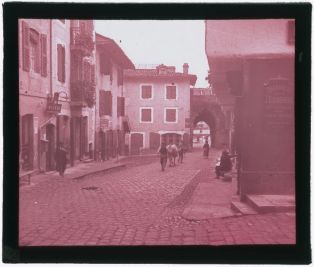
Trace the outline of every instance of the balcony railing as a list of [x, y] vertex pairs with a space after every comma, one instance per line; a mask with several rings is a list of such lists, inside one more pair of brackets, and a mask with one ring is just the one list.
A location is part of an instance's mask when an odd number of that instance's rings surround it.
[[89, 81], [77, 81], [71, 83], [71, 99], [72, 105], [84, 106], [93, 107], [95, 103], [96, 97], [95, 90], [95, 86]]
[[80, 49], [86, 52], [86, 55], [88, 55], [94, 50], [95, 44], [93, 41], [93, 39], [92, 32], [87, 33], [80, 31], [82, 30], [78, 27], [72, 27], [71, 30], [71, 48], [74, 49]]

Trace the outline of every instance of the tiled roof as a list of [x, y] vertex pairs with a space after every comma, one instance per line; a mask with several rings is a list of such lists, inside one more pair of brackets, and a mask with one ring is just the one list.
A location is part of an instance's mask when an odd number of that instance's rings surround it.
[[130, 69], [126, 69], [128, 70], [124, 70], [124, 77], [145, 77], [164, 78], [188, 78], [190, 82], [191, 85], [195, 85], [197, 78], [197, 76], [195, 75], [189, 74], [185, 74], [176, 72], [162, 73], [158, 73], [157, 69], [136, 69], [132, 70]]
[[124, 67], [127, 68], [134, 69], [135, 67], [131, 60], [128, 57], [124, 52], [114, 40], [96, 33], [96, 50], [98, 49], [104, 51], [113, 58], [120, 64]]

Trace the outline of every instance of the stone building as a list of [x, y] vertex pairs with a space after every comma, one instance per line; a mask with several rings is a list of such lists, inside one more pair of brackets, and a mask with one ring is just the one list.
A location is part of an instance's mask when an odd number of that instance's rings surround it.
[[104, 160], [121, 155], [126, 153], [125, 148], [125, 135], [130, 131], [128, 121], [128, 115], [125, 111], [125, 99], [123, 74], [123, 70], [135, 68], [133, 64], [123, 51], [115, 42], [116, 41], [96, 33], [96, 78], [97, 82], [96, 87], [96, 108], [95, 113], [96, 119], [95, 123], [96, 135], [96, 158]]
[[170, 141], [177, 142], [182, 139], [187, 147], [190, 143], [190, 86], [195, 84], [197, 77], [188, 73], [188, 64], [184, 64], [182, 73], [176, 72], [175, 67], [171, 66], [160, 65], [153, 69], [142, 69], [128, 70], [124, 71], [124, 83], [126, 102], [126, 112], [129, 116], [131, 132], [129, 138], [129, 146], [131, 154], [137, 154], [144, 149], [152, 149], [156, 151], [162, 141], [169, 143]]
[[234, 144], [234, 149], [238, 155], [238, 168], [239, 192], [244, 199], [247, 194], [293, 194], [295, 188], [294, 183], [295, 175], [294, 164], [295, 160], [294, 139], [294, 68], [295, 55], [294, 34], [294, 20], [284, 19], [266, 19], [264, 20], [230, 20], [222, 21], [210, 20], [206, 21], [206, 53], [210, 70], [209, 80], [226, 116], [231, 116], [234, 130], [231, 136]]
[[[58, 143], [63, 142], [69, 153], [69, 161], [73, 164], [75, 159], [82, 159], [88, 150], [88, 140], [93, 142], [93, 128], [88, 134], [83, 149], [77, 144], [82, 144], [82, 138], [77, 137], [77, 132], [86, 132], [88, 128], [77, 122], [82, 115], [82, 111], [87, 105], [86, 98], [78, 98], [78, 91], [87, 92], [86, 87], [82, 86], [78, 88], [75, 83], [78, 79], [84, 80], [89, 79], [94, 81], [92, 68], [82, 69], [86, 55], [94, 50], [94, 44], [93, 37], [94, 33], [92, 21], [81, 21], [37, 19], [19, 19], [19, 98], [20, 132], [20, 171], [22, 176], [24, 172], [55, 171], [55, 151]], [[78, 42], [79, 37], [85, 36], [81, 30], [85, 26], [89, 27], [88, 33], [90, 42], [83, 38]], [[86, 115], [91, 120], [94, 113], [93, 108], [93, 99]], [[81, 55], [81, 61], [74, 61], [78, 58], [73, 55]], [[89, 44], [89, 49], [84, 48], [85, 44]], [[75, 70], [79, 70], [76, 77]], [[81, 97], [87, 95], [82, 92]], [[81, 81], [81, 86], [86, 82]], [[79, 148], [80, 152], [75, 151]]]

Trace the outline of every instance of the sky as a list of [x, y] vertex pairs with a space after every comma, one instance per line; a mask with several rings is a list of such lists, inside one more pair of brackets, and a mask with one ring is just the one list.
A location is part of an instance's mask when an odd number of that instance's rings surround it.
[[208, 82], [204, 79], [207, 75], [208, 67], [205, 51], [205, 22], [202, 20], [163, 20], [106, 20], [95, 20], [95, 26], [96, 32], [112, 39], [117, 43], [136, 66], [139, 64], [143, 65], [162, 64], [176, 66], [176, 72], [182, 72], [184, 63], [189, 63], [189, 73], [197, 75], [197, 81], [195, 87], [208, 87]]

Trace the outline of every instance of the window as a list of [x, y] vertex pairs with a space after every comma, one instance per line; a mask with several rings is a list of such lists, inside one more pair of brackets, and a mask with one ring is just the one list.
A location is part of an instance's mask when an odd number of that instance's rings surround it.
[[177, 109], [175, 108], [166, 108], [165, 111], [165, 123], [176, 123], [177, 121]]
[[119, 68], [118, 70], [117, 77], [117, 82], [118, 86], [122, 86], [123, 84], [123, 69]]
[[62, 82], [63, 84], [65, 81], [65, 49], [63, 45], [59, 44], [57, 46], [57, 51], [58, 67], [57, 71], [58, 81]]
[[142, 85], [141, 88], [141, 98], [144, 99], [152, 99], [152, 86], [150, 85]]
[[104, 75], [112, 75], [112, 66], [111, 62], [109, 58], [110, 57], [104, 54], [103, 53], [100, 57], [100, 73]]
[[176, 91], [177, 87], [174, 85], [170, 85], [166, 86], [166, 99], [177, 99], [177, 89]]
[[36, 30], [30, 29], [25, 21], [22, 21], [22, 66], [24, 71], [29, 71], [31, 70], [37, 73], [41, 73], [42, 76], [47, 77], [47, 35], [43, 34], [39, 34]]
[[140, 122], [153, 122], [153, 110], [152, 108], [148, 108], [144, 107], [146, 108], [140, 108]]
[[111, 116], [112, 114], [112, 96], [111, 91], [107, 91], [101, 90], [99, 92], [99, 114], [100, 116], [104, 115], [108, 115]]
[[39, 33], [32, 29], [30, 31], [30, 68], [36, 72], [36, 73], [40, 73], [40, 54], [39, 37]]

